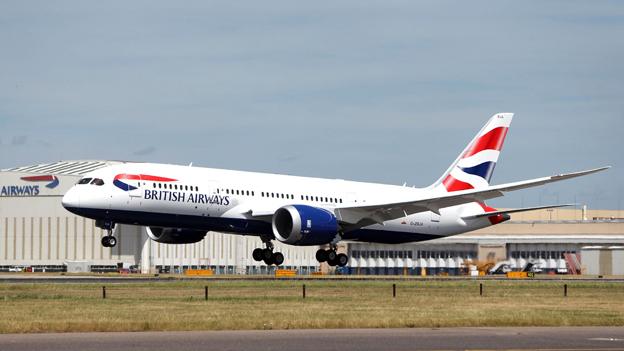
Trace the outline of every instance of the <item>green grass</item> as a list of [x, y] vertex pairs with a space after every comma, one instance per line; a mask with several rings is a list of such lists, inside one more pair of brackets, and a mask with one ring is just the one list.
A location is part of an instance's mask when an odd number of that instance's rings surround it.
[[[479, 281], [397, 281], [397, 298], [392, 297], [392, 281], [277, 281], [179, 281], [144, 283], [124, 283], [106, 284], [107, 299], [102, 299], [102, 284], [33, 284], [7, 283], [0, 285], [0, 333], [94, 331], [203, 330], [247, 329], [434, 327], [483, 326], [624, 326], [624, 283], [608, 282], [568, 282], [568, 297], [563, 296], [563, 282], [513, 281], [484, 281], [484, 296], [479, 296]], [[204, 285], [209, 285], [209, 300], [204, 301]], [[306, 285], [307, 298], [302, 300], [302, 284]]]

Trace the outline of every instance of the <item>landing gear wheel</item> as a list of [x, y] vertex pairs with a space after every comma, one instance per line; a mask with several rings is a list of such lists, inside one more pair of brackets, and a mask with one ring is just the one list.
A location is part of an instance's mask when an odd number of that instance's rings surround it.
[[115, 247], [117, 242], [117, 239], [113, 236], [109, 236], [108, 239], [108, 243], [109, 247]]
[[349, 260], [348, 256], [346, 254], [342, 254], [342, 253], [337, 255], [337, 260], [336, 258], [337, 264], [338, 266], [342, 267], [346, 266]]
[[102, 236], [101, 242], [102, 246], [107, 247], [112, 247], [116, 246], [117, 240], [114, 236], [104, 236], [103, 238]]
[[316, 253], [316, 260], [322, 263], [327, 261], [327, 251], [323, 249], [319, 249]]
[[[262, 259], [265, 260], [265, 263], [267, 260], [271, 260], [273, 256], [273, 253], [271, 249], [267, 248], [263, 249], [262, 250]], [[271, 263], [266, 263], [269, 264]]]
[[280, 266], [284, 261], [284, 255], [280, 252], [276, 252], [275, 254], [274, 252], [272, 259], [273, 259], [273, 263], [277, 266]]
[[257, 248], [253, 250], [252, 255], [252, 256], [255, 261], [262, 261], [263, 259], [263, 249]]
[[274, 262], [274, 258], [272, 254], [269, 258], [263, 258], [264, 261], [266, 265], [272, 265]]
[[332, 262], [336, 261], [337, 257], [337, 254], [335, 250], [327, 250], [327, 260], [328, 262]]

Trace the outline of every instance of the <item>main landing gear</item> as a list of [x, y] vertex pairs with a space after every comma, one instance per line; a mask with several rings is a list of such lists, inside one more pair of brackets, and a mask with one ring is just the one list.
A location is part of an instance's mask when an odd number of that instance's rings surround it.
[[254, 261], [264, 261], [268, 265], [274, 264], [277, 266], [281, 265], [284, 261], [284, 255], [280, 252], [273, 252], [274, 247], [270, 240], [263, 240], [264, 244], [266, 245], [266, 249], [257, 248], [253, 250], [252, 254]]
[[343, 267], [347, 265], [349, 258], [347, 255], [342, 253], [338, 254], [335, 247], [331, 247], [331, 248], [327, 250], [323, 249], [319, 249], [316, 253], [316, 259], [320, 262], [327, 262], [331, 266], [338, 266]]
[[116, 246], [117, 242], [117, 240], [115, 236], [113, 236], [113, 232], [115, 225], [116, 224], [110, 221], [96, 221], [96, 226], [100, 228], [104, 229], [108, 232], [106, 236], [102, 237], [101, 242], [102, 246], [107, 247], [112, 247]]

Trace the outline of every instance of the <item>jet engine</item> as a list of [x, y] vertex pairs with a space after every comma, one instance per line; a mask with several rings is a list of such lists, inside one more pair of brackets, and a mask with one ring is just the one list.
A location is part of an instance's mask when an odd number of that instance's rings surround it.
[[281, 242], [293, 245], [302, 246], [321, 245], [329, 243], [334, 239], [338, 231], [338, 224], [337, 219], [333, 213], [325, 209], [304, 205], [288, 205], [278, 209], [274, 214], [272, 220], [272, 227], [274, 236]]
[[195, 243], [201, 241], [205, 237], [206, 233], [205, 231], [200, 231], [188, 229], [176, 228], [150, 227], [146, 227], [147, 233], [150, 239], [160, 243], [173, 244], [184, 244]]

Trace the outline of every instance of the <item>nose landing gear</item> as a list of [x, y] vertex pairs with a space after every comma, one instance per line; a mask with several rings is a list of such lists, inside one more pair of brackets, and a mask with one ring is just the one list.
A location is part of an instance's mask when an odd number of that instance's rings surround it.
[[257, 248], [253, 250], [252, 255], [255, 261], [264, 261], [268, 265], [276, 264], [274, 265], [279, 266], [284, 262], [284, 255], [280, 252], [273, 252], [274, 248], [273, 244], [271, 243], [270, 239], [261, 238], [266, 246], [266, 249]]
[[117, 240], [115, 237], [109, 234], [109, 235], [102, 237], [101, 242], [102, 246], [107, 247], [112, 247], [116, 246]]
[[99, 220], [95, 223], [97, 227], [104, 229], [108, 232], [106, 236], [102, 237], [101, 242], [102, 246], [107, 247], [115, 247], [117, 243], [117, 240], [115, 236], [113, 236], [113, 232], [115, 225], [116, 224], [110, 221], [99, 221]]

